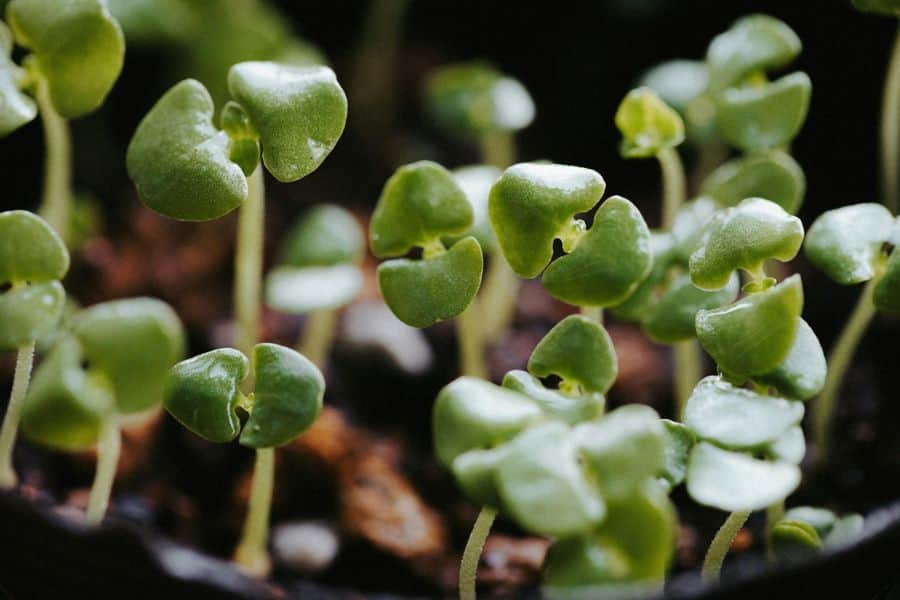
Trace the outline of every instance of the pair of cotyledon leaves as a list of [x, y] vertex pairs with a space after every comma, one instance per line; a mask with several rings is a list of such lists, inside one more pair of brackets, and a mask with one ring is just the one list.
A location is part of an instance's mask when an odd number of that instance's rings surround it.
[[[123, 65], [125, 48], [123, 35], [118, 24], [101, 0], [13, 0], [7, 5], [6, 14], [9, 29], [0, 22], [0, 138], [35, 118], [38, 109], [32, 95], [36, 93], [36, 86], [46, 84], [49, 98], [57, 112], [65, 118], [81, 117], [99, 107], [117, 79]], [[16, 65], [11, 58], [14, 41], [30, 52], [24, 69]], [[38, 83], [34, 77], [40, 77], [44, 82]]]
[[263, 164], [280, 182], [296, 181], [318, 168], [335, 146], [343, 131], [347, 113], [347, 99], [333, 72], [327, 67], [296, 67], [267, 62], [247, 62], [234, 65], [229, 72], [228, 83], [232, 99], [223, 110], [223, 130], [213, 125], [214, 105], [207, 90], [196, 80], [184, 80], [169, 90], [141, 121], [128, 147], [127, 158], [128, 171], [144, 203], [153, 210], [175, 219], [198, 221], [218, 218], [241, 205], [248, 195], [248, 177], [257, 167], [261, 142]]
[[862, 532], [864, 520], [861, 515], [852, 513], [840, 517], [830, 510], [808, 506], [800, 506], [789, 509], [773, 526], [770, 534], [772, 547], [777, 555], [802, 552], [809, 553], [842, 546], [854, 541]]

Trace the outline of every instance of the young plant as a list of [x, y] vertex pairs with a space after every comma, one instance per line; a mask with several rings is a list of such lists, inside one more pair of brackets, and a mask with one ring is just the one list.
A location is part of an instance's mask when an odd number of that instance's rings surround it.
[[87, 521], [95, 524], [101, 522], [106, 511], [116, 471], [120, 447], [120, 424], [125, 417], [149, 411], [159, 406], [162, 401], [169, 369], [184, 354], [184, 334], [181, 322], [169, 305], [153, 298], [134, 298], [97, 304], [81, 311], [74, 318], [71, 331], [59, 339], [36, 372], [22, 414], [22, 431], [30, 440], [63, 451], [82, 450], [97, 446], [97, 467], [87, 507]]
[[769, 532], [772, 553], [775, 557], [790, 553], [815, 554], [825, 549], [844, 546], [858, 538], [863, 528], [864, 520], [860, 514], [852, 513], [840, 517], [830, 510], [808, 506], [799, 506], [787, 510], [781, 519], [772, 526]]
[[[267, 543], [272, 491], [274, 484], [274, 449], [291, 441], [311, 426], [321, 412], [325, 385], [322, 374], [314, 364], [294, 350], [276, 344], [264, 343], [255, 346], [252, 353], [252, 367], [246, 355], [232, 348], [217, 349], [178, 363], [171, 370], [165, 401], [166, 410], [187, 429], [211, 442], [224, 443], [239, 439], [240, 444], [256, 450], [256, 459], [247, 515], [241, 540], [234, 555], [235, 562], [249, 573], [260, 576], [266, 575], [270, 569]], [[254, 383], [254, 392], [245, 394], [241, 392], [241, 383], [251, 379]], [[241, 412], [249, 415], [242, 427]]]
[[63, 311], [66, 295], [60, 281], [69, 269], [69, 255], [62, 240], [52, 227], [40, 217], [25, 211], [0, 212], [0, 287], [9, 286], [0, 296], [0, 351], [18, 351], [12, 389], [0, 433], [0, 489], [16, 486], [17, 478], [13, 465], [13, 451], [19, 423], [29, 386], [36, 340], [46, 335], [57, 326]]
[[[71, 175], [71, 144], [67, 120], [84, 116], [100, 106], [118, 77], [124, 61], [125, 44], [121, 29], [102, 0], [11, 0], [6, 7], [6, 16], [10, 29], [0, 22], [0, 138], [8, 134], [34, 119], [39, 112], [43, 123], [46, 149], [44, 188], [40, 213], [66, 242], [69, 238], [72, 204]], [[11, 56], [15, 41], [29, 52], [19, 67]]]
[[829, 371], [825, 386], [814, 407], [812, 423], [818, 458], [827, 458], [829, 446], [829, 432], [842, 382], [858, 344], [877, 311], [892, 313], [900, 311], [900, 254], [893, 250], [900, 241], [900, 222], [882, 204], [864, 203], [839, 208], [823, 213], [810, 228], [805, 245], [806, 255], [810, 261], [832, 279], [842, 285], [854, 285], [867, 282], [851, 315], [829, 355]]
[[146, 206], [173, 219], [196, 221], [216, 219], [241, 206], [235, 262], [234, 300], [237, 325], [236, 345], [248, 355], [258, 339], [264, 227], [264, 179], [259, 155], [262, 145], [262, 164], [281, 182], [295, 182], [318, 168], [334, 147], [343, 132], [347, 110], [346, 98], [332, 71], [326, 67], [292, 67], [269, 62], [244, 62], [232, 66], [227, 77], [232, 99], [222, 108], [222, 130], [213, 125], [214, 106], [208, 91], [196, 80], [187, 79], [173, 86], [141, 121], [127, 149], [127, 170]]
[[327, 204], [314, 207], [291, 229], [281, 246], [280, 265], [268, 274], [265, 287], [266, 302], [273, 309], [290, 314], [308, 314], [302, 337], [298, 343], [298, 350], [324, 371], [334, 334], [338, 308], [350, 302], [358, 295], [363, 283], [363, 275], [358, 265], [362, 259], [365, 246], [364, 235], [354, 217], [340, 206]]

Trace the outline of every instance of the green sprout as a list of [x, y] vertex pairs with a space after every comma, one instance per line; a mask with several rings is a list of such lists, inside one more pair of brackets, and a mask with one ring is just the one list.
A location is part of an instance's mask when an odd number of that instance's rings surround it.
[[[252, 353], [252, 367], [253, 393], [241, 393], [241, 384], [251, 376], [251, 363], [243, 353], [233, 348], [217, 349], [183, 361], [172, 367], [165, 396], [165, 409], [182, 425], [200, 437], [216, 443], [224, 443], [239, 439], [240, 444], [256, 450], [256, 459], [247, 515], [241, 540], [233, 557], [238, 565], [251, 574], [262, 576], [270, 571], [270, 560], [266, 549], [274, 476], [274, 449], [290, 442], [310, 427], [321, 412], [325, 385], [324, 379], [318, 368], [304, 356], [293, 350], [276, 344], [263, 343], [255, 346]], [[241, 413], [249, 415], [242, 426]]]
[[0, 432], [0, 489], [13, 487], [17, 480], [12, 457], [17, 432], [29, 385], [36, 341], [50, 333], [58, 324], [63, 312], [66, 294], [60, 281], [69, 269], [69, 254], [60, 237], [46, 221], [28, 211], [9, 211], [0, 213], [0, 285], [10, 287], [0, 294], [0, 351], [18, 351], [11, 394]]
[[[11, 0], [6, 7], [7, 26], [0, 22], [0, 137], [5, 136], [34, 119], [39, 112], [43, 123], [46, 149], [44, 187], [40, 213], [65, 241], [69, 240], [72, 215], [71, 164], [71, 142], [67, 120], [84, 116], [94, 111], [102, 104], [118, 77], [123, 65], [125, 49], [124, 38], [118, 23], [101, 0]], [[14, 42], [28, 51], [20, 67], [12, 59]]]
[[107, 508], [119, 457], [121, 423], [127, 416], [143, 414], [159, 406], [163, 397], [169, 368], [184, 355], [184, 332], [180, 321], [170, 306], [153, 298], [134, 298], [96, 304], [75, 314], [70, 332], [59, 339], [36, 372], [22, 414], [22, 433], [37, 443], [65, 451], [75, 451], [97, 446], [98, 461], [87, 509], [87, 520], [92, 523], [101, 523]]
[[800, 506], [789, 509], [772, 527], [769, 532], [773, 553], [777, 556], [789, 553], [815, 554], [827, 548], [835, 548], [843, 546], [856, 539], [862, 531], [864, 520], [862, 516], [852, 513], [840, 517], [828, 509], [806, 506]]
[[280, 264], [267, 275], [265, 286], [266, 303], [273, 309], [290, 314], [308, 314], [302, 337], [298, 343], [298, 350], [320, 368], [324, 370], [334, 333], [338, 308], [350, 302], [358, 295], [363, 283], [363, 275], [358, 265], [362, 259], [365, 247], [364, 234], [354, 217], [346, 210], [336, 205], [319, 205], [310, 210], [291, 230], [283, 242], [280, 254]]

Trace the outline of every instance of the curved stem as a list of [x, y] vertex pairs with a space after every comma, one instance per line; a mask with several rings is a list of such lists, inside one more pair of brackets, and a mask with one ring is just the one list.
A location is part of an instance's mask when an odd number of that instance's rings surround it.
[[521, 281], [509, 265], [502, 253], [498, 250], [489, 258], [489, 267], [480, 300], [484, 342], [489, 344], [496, 343], [509, 328], [515, 317], [517, 299], [521, 285]]
[[460, 600], [476, 600], [476, 583], [477, 569], [484, 545], [497, 514], [495, 509], [483, 506], [472, 528], [463, 553], [459, 574], [459, 594]]
[[780, 500], [767, 507], [766, 512], [766, 549], [767, 559], [772, 562], [775, 558], [774, 549], [772, 543], [772, 532], [775, 525], [784, 517], [785, 511], [785, 504], [784, 500]]
[[699, 344], [696, 339], [692, 339], [673, 343], [674, 376], [677, 410], [676, 414], [679, 421], [683, 420], [686, 404], [695, 386], [702, 376], [702, 363]]
[[816, 447], [816, 455], [821, 461], [827, 457], [829, 442], [829, 429], [844, 376], [859, 342], [876, 312], [873, 300], [874, 289], [880, 279], [879, 275], [869, 281], [864, 288], [860, 297], [838, 340], [828, 356], [828, 367], [826, 379], [822, 392], [813, 405], [812, 424], [813, 439]]
[[337, 309], [324, 309], [314, 311], [308, 314], [306, 322], [298, 344], [298, 351], [309, 359], [321, 370], [325, 369], [334, 336], [337, 319]]
[[256, 452], [256, 458], [247, 513], [241, 540], [235, 552], [234, 560], [245, 572], [257, 576], [264, 576], [270, 571], [270, 561], [267, 549], [268, 532], [274, 480], [274, 448], [258, 448]]
[[55, 109], [49, 95], [48, 85], [44, 77], [38, 77], [36, 97], [43, 126], [46, 151], [43, 194], [39, 213], [57, 232], [64, 241], [68, 241], [72, 201], [71, 178], [71, 141], [68, 123]]
[[0, 489], [14, 487], [18, 481], [13, 465], [12, 455], [22, 410], [26, 396], [32, 370], [35, 344], [32, 342], [19, 348], [16, 363], [12, 388], [8, 405], [0, 433]]
[[118, 420], [115, 416], [106, 419], [101, 428], [97, 449], [97, 463], [95, 475], [90, 492], [86, 515], [87, 521], [92, 524], [98, 524], [102, 521], [107, 509], [117, 469], [121, 445], [121, 437]]
[[235, 261], [234, 304], [236, 327], [235, 346], [249, 357], [258, 339], [260, 315], [264, 230], [264, 213], [265, 209], [263, 169], [259, 165], [248, 179], [248, 196], [240, 210], [237, 236]]
[[604, 321], [603, 308], [594, 306], [584, 306], [580, 308], [580, 313], [584, 316], [602, 325]]
[[462, 374], [482, 378], [487, 378], [487, 371], [484, 360], [483, 349], [482, 330], [479, 322], [480, 306], [477, 299], [473, 299], [469, 307], [455, 318], [457, 333], [457, 341], [459, 349], [460, 367]]
[[656, 155], [661, 167], [663, 182], [663, 203], [661, 219], [661, 229], [670, 230], [674, 222], [675, 216], [679, 208], [684, 202], [686, 198], [686, 180], [683, 165], [677, 150], [673, 148], [665, 148]]
[[893, 46], [884, 86], [881, 111], [881, 155], [882, 191], [884, 203], [895, 215], [900, 207], [900, 174], [898, 170], [900, 166], [900, 22], [898, 27]]
[[724, 559], [735, 537], [749, 517], [750, 511], [738, 511], [731, 513], [717, 532], [710, 545], [705, 556], [701, 572], [703, 579], [710, 581], [718, 581]]
[[515, 161], [516, 150], [513, 134], [505, 132], [495, 132], [483, 135], [479, 141], [481, 158], [483, 163], [493, 166], [503, 171]]

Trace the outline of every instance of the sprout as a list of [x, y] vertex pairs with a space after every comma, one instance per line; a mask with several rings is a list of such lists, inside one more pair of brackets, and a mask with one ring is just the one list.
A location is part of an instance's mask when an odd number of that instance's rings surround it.
[[[235, 554], [235, 561], [243, 568], [254, 575], [265, 575], [271, 567], [266, 547], [274, 474], [274, 448], [288, 443], [309, 428], [321, 412], [325, 385], [321, 372], [311, 361], [295, 351], [275, 344], [263, 343], [255, 346], [252, 355], [253, 392], [245, 395], [239, 387], [251, 374], [251, 365], [247, 357], [239, 351], [231, 348], [217, 349], [181, 362], [172, 367], [165, 399], [166, 410], [180, 423], [194, 433], [212, 442], [225, 443], [238, 438], [242, 445], [256, 449], [256, 461], [247, 516], [242, 537]], [[241, 428], [240, 411], [250, 414]]]
[[828, 548], [834, 548], [846, 545], [859, 537], [865, 522], [860, 515], [853, 513], [840, 517], [828, 509], [806, 506], [800, 506], [789, 509], [771, 528], [769, 533], [773, 550], [778, 555], [793, 553], [816, 553]]
[[8, 285], [9, 289], [0, 294], [0, 351], [18, 350], [12, 390], [0, 433], [0, 489], [15, 486], [17, 479], [11, 459], [19, 422], [27, 394], [33, 361], [36, 340], [50, 333], [62, 316], [66, 295], [60, 281], [69, 269], [69, 254], [60, 237], [42, 218], [25, 211], [0, 212], [0, 286]]

